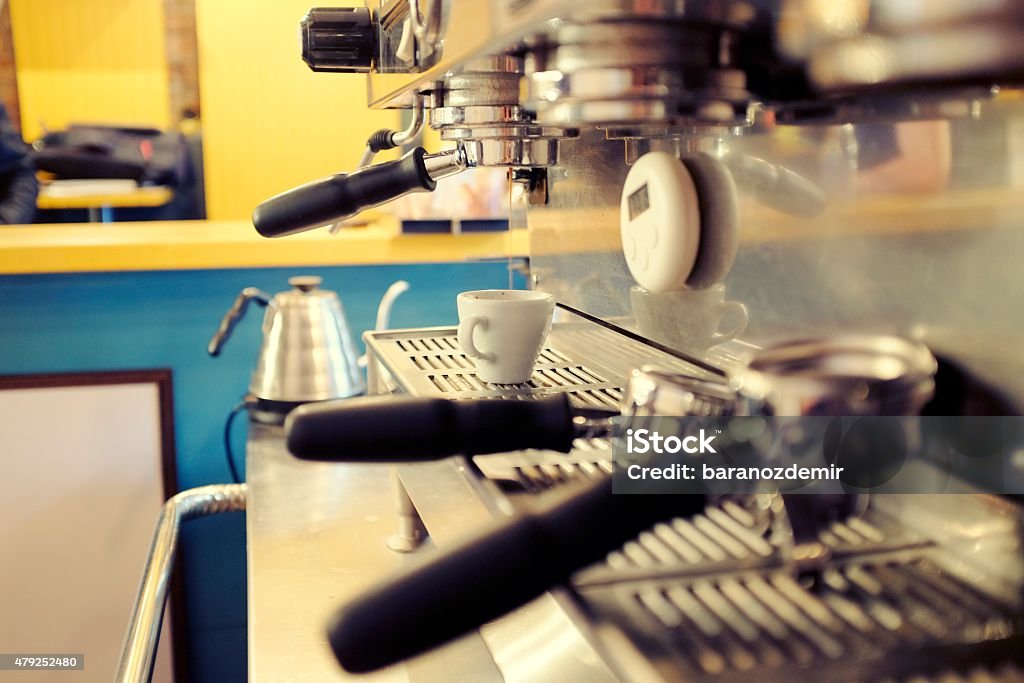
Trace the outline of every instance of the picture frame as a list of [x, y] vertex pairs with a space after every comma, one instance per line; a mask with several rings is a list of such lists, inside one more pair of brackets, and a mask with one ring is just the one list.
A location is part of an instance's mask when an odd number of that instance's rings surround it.
[[[8, 375], [0, 377], [0, 518], [0, 540], [9, 559], [0, 564], [0, 597], [5, 601], [5, 620], [18, 635], [0, 633], [7, 647], [42, 654], [85, 654], [85, 680], [109, 680], [114, 673], [162, 503], [178, 492], [174, 421], [173, 379], [171, 369], [149, 369]], [[186, 681], [188, 670], [186, 646], [187, 621], [180, 551], [176, 558], [170, 594], [153, 680]], [[92, 590], [76, 591], [67, 585], [84, 579]]]

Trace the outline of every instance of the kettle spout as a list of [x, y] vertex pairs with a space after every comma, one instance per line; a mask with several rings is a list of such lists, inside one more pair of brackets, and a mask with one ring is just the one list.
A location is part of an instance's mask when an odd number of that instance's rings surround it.
[[[409, 283], [403, 280], [398, 280], [391, 285], [386, 291], [381, 300], [378, 307], [374, 331], [386, 330], [389, 325], [391, 310], [394, 302], [399, 296], [410, 288]], [[368, 360], [365, 354], [358, 359], [358, 366], [362, 368], [367, 366]]]

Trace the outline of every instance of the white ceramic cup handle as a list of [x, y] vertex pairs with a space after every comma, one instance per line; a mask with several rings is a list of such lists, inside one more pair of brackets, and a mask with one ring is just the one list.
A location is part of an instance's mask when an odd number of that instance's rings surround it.
[[476, 347], [473, 341], [473, 335], [477, 326], [487, 329], [488, 323], [487, 319], [479, 316], [471, 316], [462, 320], [458, 326], [457, 339], [460, 346], [465, 353], [470, 357], [492, 362], [496, 360], [495, 354], [491, 353], [484, 353]]
[[744, 331], [749, 321], [749, 316], [747, 307], [743, 303], [736, 301], [727, 301], [721, 303], [719, 307], [720, 315], [719, 323], [732, 313], [737, 321], [731, 326], [725, 330], [716, 330], [712, 337], [715, 343], [719, 343], [733, 339]]

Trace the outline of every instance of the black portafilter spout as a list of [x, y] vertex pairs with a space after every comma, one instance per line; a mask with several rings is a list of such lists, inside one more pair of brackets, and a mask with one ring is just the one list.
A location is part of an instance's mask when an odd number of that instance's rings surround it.
[[343, 668], [352, 673], [370, 672], [427, 651], [475, 629], [523, 605], [570, 578], [574, 572], [597, 561], [650, 526], [676, 516], [692, 516], [705, 508], [703, 495], [612, 495], [612, 477], [550, 493], [528, 510], [493, 523], [454, 546], [439, 551], [364, 592], [342, 608], [331, 621], [328, 632], [331, 648]]
[[467, 166], [464, 149], [459, 148], [430, 155], [421, 147], [416, 147], [397, 160], [362, 168], [347, 174], [339, 174], [311, 182], [268, 199], [255, 208], [252, 219], [257, 232], [265, 237], [280, 237], [320, 227], [351, 217], [366, 209], [383, 204], [413, 192], [434, 191], [437, 180], [464, 170]]
[[569, 453], [574, 438], [611, 429], [611, 418], [619, 413], [579, 409], [571, 406], [565, 393], [530, 401], [490, 400], [453, 401], [449, 399], [376, 396], [302, 405], [292, 412], [286, 421], [287, 447], [292, 454], [301, 459], [355, 462], [406, 462], [435, 460], [458, 454], [484, 454], [535, 448]]

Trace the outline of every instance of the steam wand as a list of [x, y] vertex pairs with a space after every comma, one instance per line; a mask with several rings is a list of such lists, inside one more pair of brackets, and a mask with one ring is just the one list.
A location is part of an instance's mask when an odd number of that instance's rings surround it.
[[408, 126], [403, 131], [396, 131], [388, 129], [382, 129], [375, 132], [368, 138], [367, 145], [358, 165], [360, 169], [369, 166], [372, 162], [377, 152], [402, 146], [414, 140], [422, 132], [426, 120], [423, 94], [415, 93], [413, 99], [412, 117]]

